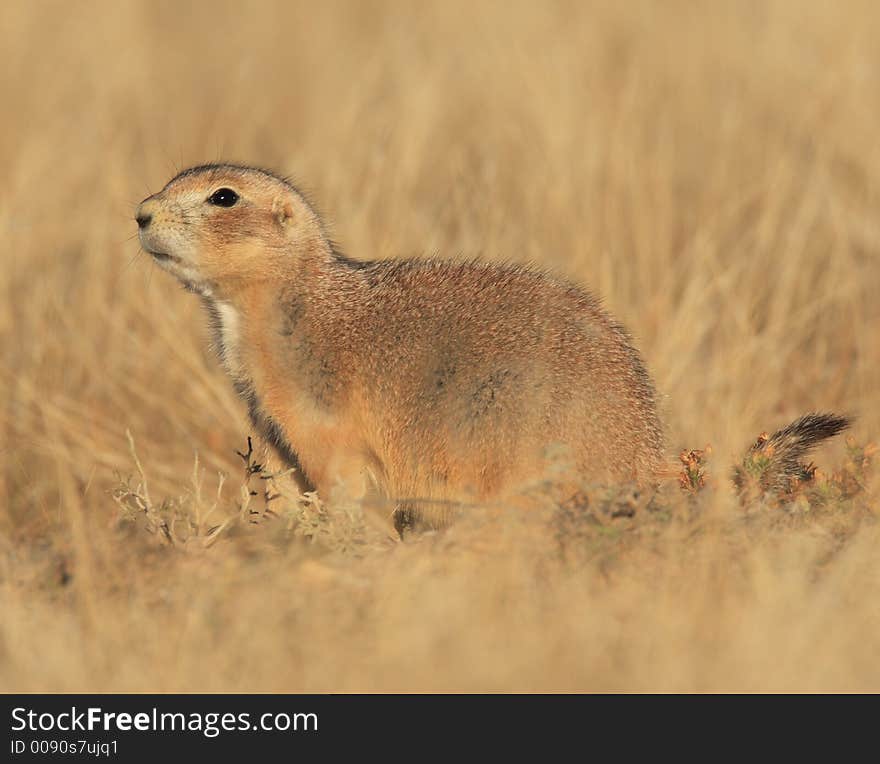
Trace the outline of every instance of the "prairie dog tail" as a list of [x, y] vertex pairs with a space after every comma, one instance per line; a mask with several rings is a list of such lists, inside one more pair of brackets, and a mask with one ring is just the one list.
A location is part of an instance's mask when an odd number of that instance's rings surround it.
[[797, 481], [812, 474], [810, 468], [802, 460], [810, 450], [821, 442], [838, 434], [850, 426], [852, 419], [828, 413], [811, 413], [803, 416], [771, 435], [762, 434], [750, 448], [741, 464], [734, 468], [733, 482], [740, 492], [756, 483], [761, 491], [782, 494], [788, 493]]

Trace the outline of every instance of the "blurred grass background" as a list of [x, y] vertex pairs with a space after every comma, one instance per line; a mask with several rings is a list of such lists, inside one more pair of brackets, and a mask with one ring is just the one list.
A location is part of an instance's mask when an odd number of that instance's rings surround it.
[[[856, 439], [867, 440], [880, 432], [880, 13], [871, 2], [310, 3], [13, 2], [0, 6], [3, 65], [0, 69], [0, 291], [0, 690], [880, 689], [880, 585], [874, 500], [780, 529], [745, 524], [726, 481], [733, 459], [759, 434], [814, 408], [857, 414]], [[327, 519], [323, 541], [276, 543], [274, 524], [249, 527], [204, 551], [169, 549], [138, 524], [124, 523], [110, 493], [135, 467], [125, 434], [131, 430], [154, 498], [189, 496], [195, 451], [210, 493], [218, 470], [237, 477], [249, 423], [210, 350], [199, 304], [137, 252], [133, 207], [186, 165], [222, 159], [268, 166], [297, 179], [329, 219], [343, 250], [359, 259], [430, 254], [534, 262], [591, 288], [632, 331], [660, 390], [670, 450], [713, 443], [716, 480], [700, 521], [610, 529], [574, 561], [548, 560], [532, 529], [472, 521], [411, 546], [364, 542], [355, 553], [337, 544], [337, 527]], [[218, 502], [234, 514], [240, 485], [234, 476]], [[829, 464], [843, 452], [839, 442], [819, 454]]]

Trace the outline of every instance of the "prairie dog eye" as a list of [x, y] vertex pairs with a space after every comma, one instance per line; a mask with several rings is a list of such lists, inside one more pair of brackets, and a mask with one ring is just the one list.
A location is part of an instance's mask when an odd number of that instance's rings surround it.
[[236, 204], [239, 199], [238, 193], [228, 188], [220, 188], [213, 193], [207, 200], [212, 205], [223, 207], [230, 207]]

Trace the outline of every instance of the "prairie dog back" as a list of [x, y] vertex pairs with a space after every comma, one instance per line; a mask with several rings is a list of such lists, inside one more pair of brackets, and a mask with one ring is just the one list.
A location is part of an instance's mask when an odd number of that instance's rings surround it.
[[[384, 463], [401, 497], [442, 493], [450, 483], [481, 499], [496, 494], [509, 484], [536, 476], [549, 446], [562, 446], [580, 474], [597, 481], [651, 479], [662, 457], [662, 440], [650, 379], [622, 329], [586, 293], [523, 267], [427, 261], [387, 261], [364, 265], [357, 276], [366, 283], [361, 298], [348, 303], [354, 322], [341, 334], [360, 348], [349, 356], [353, 375], [361, 381], [364, 413], [386, 453], [401, 450], [399, 457]], [[336, 343], [328, 330], [320, 343], [329, 347]], [[308, 332], [321, 333], [320, 323]]]
[[210, 165], [182, 173], [137, 210], [142, 246], [189, 289], [201, 295], [214, 326], [219, 353], [258, 430], [323, 493], [378, 499], [399, 510], [423, 500], [482, 501], [502, 496], [541, 474], [549, 448], [557, 446], [585, 480], [652, 482], [664, 456], [652, 382], [626, 333], [587, 292], [534, 270], [518, 266], [430, 260], [355, 261], [337, 254], [313, 209], [291, 184], [265, 171], [229, 165]]

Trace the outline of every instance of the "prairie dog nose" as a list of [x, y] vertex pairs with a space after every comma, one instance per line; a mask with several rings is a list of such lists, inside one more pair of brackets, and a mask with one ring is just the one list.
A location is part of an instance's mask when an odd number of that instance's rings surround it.
[[136, 211], [135, 219], [140, 229], [145, 229], [150, 223], [153, 217], [150, 202], [151, 198], [148, 198], [139, 205]]

